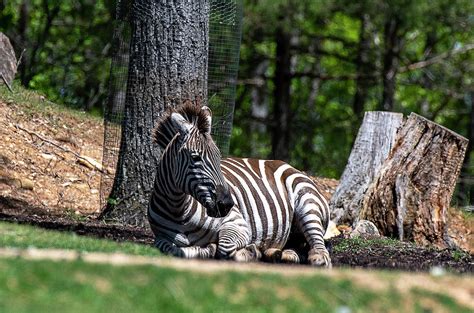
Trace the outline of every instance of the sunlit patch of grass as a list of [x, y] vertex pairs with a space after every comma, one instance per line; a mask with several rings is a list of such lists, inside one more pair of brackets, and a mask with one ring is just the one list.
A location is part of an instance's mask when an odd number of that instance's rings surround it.
[[4, 102], [8, 105], [15, 105], [21, 108], [23, 113], [29, 116], [33, 116], [36, 114], [41, 114], [46, 117], [51, 115], [55, 116], [59, 114], [64, 114], [71, 115], [78, 118], [86, 120], [89, 119], [95, 119], [97, 120], [103, 117], [99, 114], [90, 114], [84, 111], [72, 108], [65, 105], [57, 104], [48, 100], [45, 96], [33, 90], [27, 89], [22, 86], [16, 81], [12, 84], [13, 94], [4, 84], [0, 84], [0, 100]]
[[415, 312], [446, 312], [469, 313], [473, 311], [460, 305], [454, 300], [450, 297], [444, 294], [429, 291], [416, 288], [411, 290], [411, 291], [415, 300]]
[[[386, 286], [379, 287], [369, 282], [352, 281], [343, 275], [334, 277], [323, 272], [290, 276], [275, 274], [228, 272], [206, 273], [194, 272], [192, 268], [186, 271], [148, 265], [138, 265], [116, 266], [108, 264], [95, 264], [76, 259], [68, 261], [30, 260], [19, 258], [0, 258], [0, 312], [149, 312], [154, 311], [169, 312], [395, 312], [402, 307], [404, 312], [415, 312], [424, 308], [444, 309], [455, 312], [468, 312], [449, 296], [435, 294], [422, 290], [402, 292], [391, 283], [396, 273], [381, 272], [373, 275], [387, 275]], [[84, 237], [69, 233], [41, 229], [31, 226], [0, 222], [0, 247], [37, 248], [49, 248], [96, 252], [118, 252], [137, 255], [160, 256], [159, 252], [151, 247], [130, 243], [119, 243], [107, 240]], [[362, 241], [358, 239], [351, 242], [363, 245]]]
[[[2, 259], [0, 263], [0, 284], [5, 287], [0, 290], [0, 312], [64, 312], [65, 308], [70, 312], [150, 312], [154, 311], [167, 312], [334, 312], [338, 306], [346, 306], [354, 312], [362, 312], [364, 308], [372, 303], [390, 299], [388, 294], [378, 295], [374, 293], [356, 288], [348, 280], [336, 281], [321, 276], [285, 278], [279, 275], [231, 273], [207, 274], [178, 271], [173, 269], [148, 266], [129, 266], [119, 267], [84, 263], [80, 261], [56, 263], [51, 261], [29, 261], [18, 259]], [[137, 277], [147, 277], [147, 284], [137, 283]]]
[[91, 264], [79, 260], [66, 262], [37, 261], [13, 259], [0, 259], [0, 312], [156, 312], [345, 312], [398, 312], [401, 308], [405, 312], [414, 312], [428, 308], [435, 311], [442, 309], [454, 312], [469, 312], [449, 296], [431, 293], [423, 290], [401, 294], [394, 287], [380, 290], [363, 288], [345, 278], [332, 278], [319, 274], [287, 277], [275, 274], [225, 272], [213, 273], [201, 273], [147, 265], [141, 266], [115, 266], [104, 264]]
[[160, 255], [159, 251], [154, 247], [126, 242], [120, 243], [109, 240], [97, 239], [83, 236], [79, 236], [73, 233], [61, 232], [42, 229], [27, 225], [21, 225], [3, 222], [0, 222], [0, 247], [9, 247], [26, 248], [30, 247], [75, 250], [93, 252], [120, 252], [128, 254], [139, 255], [156, 256]]

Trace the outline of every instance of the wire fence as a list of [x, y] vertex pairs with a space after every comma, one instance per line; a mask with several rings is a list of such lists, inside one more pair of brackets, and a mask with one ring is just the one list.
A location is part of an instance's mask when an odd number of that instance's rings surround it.
[[125, 106], [125, 101], [128, 75], [129, 55], [131, 32], [130, 15], [132, 0], [117, 0], [116, 9], [116, 14], [112, 44], [112, 49], [113, 53], [109, 79], [109, 91], [107, 100], [104, 110], [104, 131], [103, 154], [102, 163], [104, 170], [101, 176], [100, 189], [100, 205], [102, 209], [105, 205], [112, 186], [119, 153], [123, 117]]
[[213, 123], [212, 134], [215, 141], [224, 156], [228, 154], [231, 133], [235, 101], [237, 73], [238, 73], [243, 7], [242, 0], [210, 0], [209, 32], [208, 84], [208, 89], [209, 105], [213, 112]]
[[469, 211], [473, 212], [474, 210], [474, 165], [465, 165], [462, 169], [460, 175], [452, 201], [452, 205], [456, 207], [461, 207]]
[[[240, 47], [243, 10], [243, 0], [209, 0], [209, 25], [208, 83], [208, 104], [213, 113], [212, 136], [224, 156], [228, 154], [234, 109]], [[100, 204], [102, 209], [105, 205], [112, 188], [119, 154], [126, 101], [127, 84], [129, 63], [129, 53], [131, 37], [131, 10], [133, 0], [118, 0], [116, 6], [116, 14], [112, 46], [113, 55], [110, 72], [108, 101], [105, 106], [104, 119], [103, 166], [105, 170], [101, 176], [100, 195]], [[146, 14], [158, 14], [160, 13], [147, 11]]]

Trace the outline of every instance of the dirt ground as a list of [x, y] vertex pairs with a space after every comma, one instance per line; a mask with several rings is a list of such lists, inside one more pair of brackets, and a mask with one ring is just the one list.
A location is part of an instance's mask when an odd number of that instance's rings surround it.
[[[100, 120], [76, 113], [48, 108], [47, 102], [41, 108], [42, 99], [32, 95], [21, 103], [16, 99], [0, 98], [0, 220], [30, 224], [45, 228], [73, 232], [78, 234], [121, 241], [130, 241], [143, 244], [152, 244], [153, 240], [151, 232], [147, 229], [143, 229], [106, 224], [95, 219], [100, 212], [99, 195], [101, 173], [99, 169], [102, 155], [103, 126]], [[418, 247], [408, 243], [390, 244], [379, 243], [368, 245], [347, 245], [346, 239], [339, 237], [329, 241], [334, 266], [344, 266], [370, 268], [390, 268], [414, 271], [427, 271], [437, 265], [460, 273], [473, 273], [474, 267], [472, 227], [459, 210], [453, 209], [450, 214], [451, 223], [448, 235], [468, 253], [459, 253], [453, 250], [440, 250]], [[337, 184], [336, 180], [320, 179], [319, 183], [329, 198]]]
[[43, 208], [47, 213], [67, 212], [75, 214], [91, 214], [99, 209], [100, 172], [94, 168], [93, 164], [84, 160], [100, 162], [102, 157], [103, 127], [99, 119], [94, 119], [83, 117], [78, 113], [74, 116], [67, 112], [48, 110], [46, 104], [44, 108], [31, 108], [24, 104], [20, 105], [14, 102], [0, 101], [0, 196], [15, 198]]

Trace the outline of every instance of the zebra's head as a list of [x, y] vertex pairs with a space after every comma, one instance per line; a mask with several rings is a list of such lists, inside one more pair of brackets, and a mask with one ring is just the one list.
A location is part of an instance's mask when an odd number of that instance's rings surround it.
[[154, 131], [154, 139], [164, 150], [162, 157], [162, 163], [166, 158], [169, 173], [174, 181], [175, 187], [199, 201], [206, 209], [208, 215], [212, 217], [225, 216], [234, 205], [229, 187], [225, 180], [220, 167], [221, 155], [210, 134], [211, 130], [212, 115], [210, 109], [205, 106], [201, 107], [198, 103], [187, 102], [183, 106], [168, 110], [161, 119]]

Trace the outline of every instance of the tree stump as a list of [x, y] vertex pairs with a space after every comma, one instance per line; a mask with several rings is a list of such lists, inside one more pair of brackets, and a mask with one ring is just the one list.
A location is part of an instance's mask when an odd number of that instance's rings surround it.
[[433, 244], [439, 247], [446, 247], [452, 245], [446, 235], [447, 217], [447, 212], [464, 157], [468, 142], [465, 138], [449, 130], [416, 114], [412, 113], [398, 133], [394, 147], [374, 178], [365, 195], [359, 218], [373, 221], [383, 235], [397, 237], [402, 240], [412, 240], [423, 245]]
[[395, 141], [397, 131], [403, 122], [403, 114], [387, 112], [366, 112], [361, 126], [349, 158], [348, 163], [344, 171], [339, 184], [330, 202], [331, 212], [331, 219], [337, 224], [352, 224], [357, 222], [364, 196], [369, 185], [372, 181], [378, 170], [389, 154]]
[[0, 32], [0, 84], [5, 83], [9, 88], [14, 78], [17, 70], [17, 62], [14, 50], [12, 46], [8, 37]]

